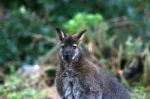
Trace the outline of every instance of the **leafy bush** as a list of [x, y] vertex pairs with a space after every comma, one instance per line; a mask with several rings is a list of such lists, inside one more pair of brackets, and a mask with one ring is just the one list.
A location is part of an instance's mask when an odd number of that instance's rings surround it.
[[93, 30], [97, 27], [98, 27], [102, 26], [106, 32], [107, 28], [108, 30], [108, 26], [107, 26], [105, 21], [104, 23], [104, 20], [102, 16], [103, 15], [97, 14], [93, 14], [83, 13], [79, 13], [77, 14], [70, 20], [64, 24], [64, 27], [70, 32], [75, 32], [78, 30], [76, 29], [81, 30], [87, 28], [89, 30]]
[[[34, 13], [28, 11], [22, 6], [19, 10], [15, 10], [7, 13], [5, 17], [5, 19], [0, 27], [1, 28], [0, 39], [1, 39], [0, 46], [2, 46], [2, 48], [0, 51], [0, 64], [2, 64], [9, 61], [27, 61], [31, 63], [38, 57], [36, 56], [42, 55], [52, 47], [54, 42], [51, 42], [47, 40], [47, 39], [51, 39], [51, 37], [54, 37], [54, 33], [51, 31], [50, 26]], [[45, 39], [46, 37], [48, 38], [46, 39]]]

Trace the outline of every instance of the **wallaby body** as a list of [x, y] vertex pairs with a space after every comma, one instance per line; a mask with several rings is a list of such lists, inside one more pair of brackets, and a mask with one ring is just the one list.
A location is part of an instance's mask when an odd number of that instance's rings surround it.
[[83, 31], [73, 36], [68, 36], [63, 32], [61, 30], [57, 29], [57, 31], [61, 44], [62, 47], [60, 51], [60, 66], [58, 72], [57, 70], [56, 83], [57, 90], [59, 94], [61, 99], [130, 99], [129, 93], [128, 92], [120, 83], [104, 73], [104, 71], [94, 64], [85, 58], [83, 54], [82, 50], [79, 44], [80, 41], [85, 31]]

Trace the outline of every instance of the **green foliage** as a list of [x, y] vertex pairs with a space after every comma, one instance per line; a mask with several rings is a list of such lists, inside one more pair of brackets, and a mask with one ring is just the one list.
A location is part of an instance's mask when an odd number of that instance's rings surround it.
[[100, 26], [104, 27], [105, 32], [108, 28], [108, 24], [107, 26], [106, 22], [104, 22], [104, 20], [102, 16], [103, 15], [97, 14], [91, 14], [83, 13], [79, 13], [77, 14], [70, 20], [64, 24], [64, 26], [68, 31], [73, 33], [77, 31], [78, 28], [78, 30], [87, 29], [92, 31], [93, 29], [93, 32], [96, 27], [100, 27]]
[[[0, 85], [0, 96], [5, 97], [3, 98], [14, 99], [22, 99], [24, 98], [31, 99], [29, 98], [34, 99], [41, 98], [46, 96], [47, 94], [43, 91], [37, 91], [36, 89], [32, 88], [26, 86], [25, 84], [29, 83], [30, 79], [28, 78], [22, 79], [18, 78], [19, 77], [15, 74], [12, 74], [12, 75], [6, 78], [5, 83], [4, 85]], [[23, 83], [22, 81], [23, 80]]]
[[[101, 25], [100, 29], [106, 32], [107, 28], [109, 33], [108, 36], [111, 37], [115, 35], [119, 38], [119, 42], [125, 41], [129, 34], [134, 36], [138, 36], [140, 34], [144, 35], [145, 39], [149, 39], [150, 35], [149, 28], [150, 25], [149, 18], [147, 15], [149, 10], [149, 1], [147, 0], [143, 2], [139, 0], [138, 1], [134, 0], [133, 1], [127, 0], [112, 0], [106, 1], [100, 0], [88, 1], [82, 0], [78, 1], [74, 0], [75, 1], [69, 0], [61, 0], [57, 1], [53, 0], [36, 0], [33, 4], [31, 1], [23, 0], [7, 0], [0, 3], [4, 6], [4, 9], [8, 9], [2, 24], [0, 27], [0, 41], [1, 39], [0, 46], [4, 47], [0, 52], [1, 56], [0, 57], [0, 64], [4, 64], [7, 61], [22, 61], [19, 57], [25, 54], [25, 60], [32, 61], [40, 55], [44, 55], [47, 50], [52, 48], [53, 44], [50, 44], [46, 41], [42, 39], [42, 41], [38, 39], [33, 38], [33, 34], [34, 36], [40, 34], [45, 36], [54, 37], [54, 32], [53, 27], [65, 27], [70, 32], [76, 32], [84, 28], [88, 29], [88, 35], [96, 39], [92, 36], [96, 30], [98, 33], [99, 29], [94, 29]], [[121, 27], [113, 27], [114, 24], [109, 25], [111, 28], [108, 29], [108, 26], [105, 21], [105, 20], [109, 22], [113, 18], [119, 18], [124, 16], [128, 19], [124, 22], [128, 21], [131, 26], [120, 26], [120, 24], [117, 25]]]
[[147, 98], [146, 93], [145, 87], [139, 86], [141, 87], [136, 88], [138, 87], [133, 88], [132, 95], [131, 94], [131, 99], [146, 99]]
[[145, 88], [145, 84], [146, 85], [142, 76], [139, 83], [138, 81], [133, 87], [132, 85], [131, 94], [131, 99], [147, 99], [147, 92]]
[[140, 52], [144, 51], [144, 46], [147, 44], [143, 44], [145, 43], [140, 39], [142, 38], [133, 39], [133, 37], [128, 37], [128, 38], [125, 42], [125, 47], [124, 51], [125, 51], [127, 56], [128, 56], [129, 59], [132, 59], [135, 53], [142, 53]]
[[[39, 55], [43, 55], [47, 50], [53, 46], [53, 43], [48, 41], [44, 39], [44, 36], [49, 36], [49, 39], [54, 36], [54, 32], [51, 32], [50, 28], [43, 20], [36, 16], [36, 14], [28, 11], [22, 6], [19, 10], [15, 10], [8, 13], [6, 15], [5, 19], [2, 24], [0, 28], [1, 28], [0, 39], [1, 39], [0, 46], [4, 47], [0, 50], [1, 57], [0, 55], [0, 63], [2, 64], [6, 62], [4, 61], [26, 61], [30, 62], [34, 60]], [[37, 38], [34, 36], [39, 36], [37, 35], [42, 35], [43, 38]], [[22, 56], [23, 58], [24, 59], [20, 60]]]

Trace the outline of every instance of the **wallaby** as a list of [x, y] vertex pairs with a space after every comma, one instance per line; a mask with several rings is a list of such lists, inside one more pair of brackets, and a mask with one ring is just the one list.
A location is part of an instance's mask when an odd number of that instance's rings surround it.
[[58, 93], [60, 97], [60, 99], [130, 99], [130, 96], [128, 92], [118, 81], [114, 79], [110, 76], [104, 73], [104, 71], [100, 68], [88, 60], [87, 60], [83, 54], [83, 51], [80, 45], [81, 42], [83, 37], [86, 30], [84, 30], [80, 32], [73, 35], [68, 35], [61, 30], [57, 28], [57, 34], [59, 38], [61, 47], [60, 50], [59, 54], [60, 58], [60, 66], [57, 72], [56, 77], [56, 85]]

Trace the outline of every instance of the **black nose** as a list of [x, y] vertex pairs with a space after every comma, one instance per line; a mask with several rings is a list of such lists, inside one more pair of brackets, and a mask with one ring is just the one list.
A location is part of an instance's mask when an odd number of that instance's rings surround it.
[[64, 56], [69, 58], [70, 57], [72, 56], [71, 52], [64, 52]]
[[72, 56], [72, 51], [70, 49], [66, 49], [63, 54], [64, 58], [67, 60], [71, 60]]
[[69, 49], [65, 49], [64, 54], [65, 55], [70, 56], [72, 52], [71, 49], [67, 48]]

